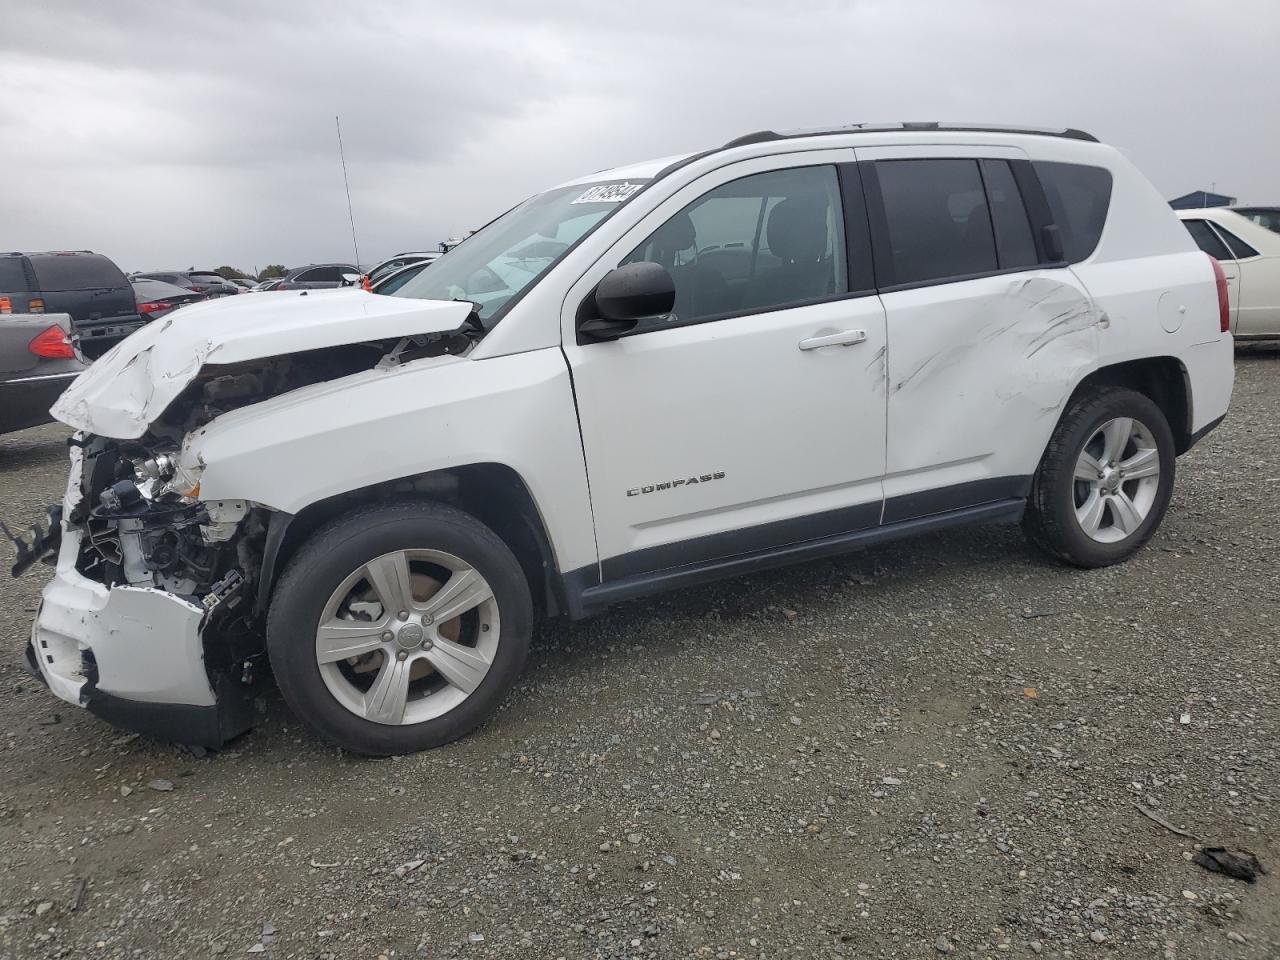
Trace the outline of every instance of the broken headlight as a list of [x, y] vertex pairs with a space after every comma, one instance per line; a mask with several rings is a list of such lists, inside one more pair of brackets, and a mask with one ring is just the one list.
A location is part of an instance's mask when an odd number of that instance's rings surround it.
[[156, 499], [170, 493], [177, 495], [185, 500], [194, 500], [198, 496], [203, 465], [185, 466], [180, 463], [177, 454], [160, 453], [149, 457], [138, 458], [131, 461], [139, 488], [147, 499]]

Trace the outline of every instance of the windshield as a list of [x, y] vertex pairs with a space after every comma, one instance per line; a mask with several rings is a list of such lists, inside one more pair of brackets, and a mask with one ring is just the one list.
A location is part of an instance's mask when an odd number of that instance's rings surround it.
[[548, 270], [579, 240], [615, 211], [647, 182], [643, 180], [614, 181], [578, 185], [552, 190], [525, 201], [462, 242], [391, 295], [399, 297], [442, 300], [467, 300], [476, 303], [481, 319], [492, 319], [503, 307]]

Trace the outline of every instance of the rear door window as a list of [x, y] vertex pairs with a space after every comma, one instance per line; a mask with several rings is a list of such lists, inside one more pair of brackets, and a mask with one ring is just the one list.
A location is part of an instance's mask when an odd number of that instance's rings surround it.
[[995, 236], [977, 159], [938, 158], [876, 161], [875, 168], [885, 215], [892, 264], [891, 283], [895, 285], [946, 280], [999, 270]]
[[1193, 239], [1202, 251], [1219, 260], [1226, 260], [1233, 259], [1232, 255], [1222, 240], [1205, 220], [1184, 220], [1183, 223]]
[[1112, 175], [1104, 168], [1070, 163], [1035, 161], [1034, 166], [1042, 185], [1054, 222], [1058, 226], [1066, 259], [1071, 264], [1088, 258], [1096, 249], [1107, 216], [1112, 186]]
[[128, 288], [128, 283], [119, 268], [105, 257], [77, 255], [48, 255], [44, 256], [33, 256], [29, 258], [36, 276], [38, 288], [43, 291], [74, 291], [107, 288]]

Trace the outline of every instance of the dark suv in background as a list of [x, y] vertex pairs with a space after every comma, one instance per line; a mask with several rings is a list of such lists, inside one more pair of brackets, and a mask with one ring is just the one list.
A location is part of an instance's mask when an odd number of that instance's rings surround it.
[[107, 257], [87, 251], [58, 251], [60, 252], [0, 253], [0, 314], [67, 314], [71, 317], [72, 334], [84, 356], [94, 360], [146, 322], [139, 314], [131, 285], [117, 266]]

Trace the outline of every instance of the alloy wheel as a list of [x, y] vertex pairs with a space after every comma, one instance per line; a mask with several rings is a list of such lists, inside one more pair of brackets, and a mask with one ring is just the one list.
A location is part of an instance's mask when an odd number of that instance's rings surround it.
[[411, 725], [434, 719], [460, 705], [485, 679], [496, 655], [500, 632], [499, 610], [492, 588], [478, 570], [455, 555], [433, 550], [400, 550], [374, 558], [346, 577], [331, 594], [316, 629], [315, 656], [326, 688], [345, 709], [369, 721], [390, 725]]
[[1083, 532], [1094, 540], [1105, 543], [1119, 542], [1136, 533], [1152, 510], [1160, 487], [1160, 453], [1151, 430], [1140, 421], [1129, 417], [1117, 417], [1102, 424], [1093, 432], [1079, 454], [1074, 473], [1073, 495], [1076, 518]]

